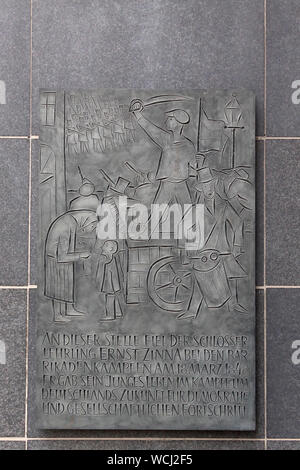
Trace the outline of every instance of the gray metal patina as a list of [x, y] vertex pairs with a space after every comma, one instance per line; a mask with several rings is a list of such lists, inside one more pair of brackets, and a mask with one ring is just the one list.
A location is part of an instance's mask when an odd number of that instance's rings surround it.
[[[40, 249], [37, 410], [40, 427], [79, 429], [156, 429], [255, 430], [255, 107], [253, 94], [243, 90], [100, 90], [67, 92], [43, 90], [40, 96], [41, 127], [40, 140]], [[203, 219], [192, 219], [182, 237], [176, 237], [180, 225], [195, 208], [200, 208]], [[188, 236], [198, 228], [201, 236], [195, 245], [187, 247]], [[162, 211], [154, 224], [153, 204], [164, 204]], [[105, 221], [116, 226], [116, 235], [111, 230], [105, 240]], [[169, 213], [171, 206], [183, 214], [179, 219]], [[120, 201], [126, 202], [126, 208], [121, 210]]]

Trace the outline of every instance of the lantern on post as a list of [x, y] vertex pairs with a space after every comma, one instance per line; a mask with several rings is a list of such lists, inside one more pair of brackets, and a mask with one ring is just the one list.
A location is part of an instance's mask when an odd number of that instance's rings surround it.
[[231, 100], [226, 104], [224, 111], [226, 122], [225, 128], [230, 129], [232, 134], [232, 144], [231, 159], [231, 163], [230, 168], [234, 168], [235, 166], [236, 144], [235, 143], [236, 131], [239, 129], [243, 129], [244, 127], [242, 124], [242, 115], [241, 108], [235, 94], [232, 94]]

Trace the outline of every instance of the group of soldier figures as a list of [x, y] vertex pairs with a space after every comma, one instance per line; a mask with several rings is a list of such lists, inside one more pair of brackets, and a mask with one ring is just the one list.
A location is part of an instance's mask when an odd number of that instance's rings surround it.
[[110, 150], [114, 150], [129, 143], [135, 142], [136, 138], [135, 133], [135, 129], [131, 114], [125, 111], [122, 105], [115, 103], [109, 103], [100, 109], [94, 102], [86, 104], [87, 108], [86, 112], [82, 111], [84, 105], [70, 105], [69, 119], [66, 124], [66, 146], [68, 155], [73, 156], [79, 154], [83, 155], [92, 152], [99, 153], [103, 153]]
[[100, 199], [95, 192], [95, 185], [83, 177], [78, 197], [71, 201], [68, 211], [57, 218], [49, 228], [45, 245], [45, 295], [53, 301], [54, 322], [70, 322], [71, 318], [86, 315], [75, 304], [75, 286], [74, 269], [75, 263], [89, 263], [91, 270], [91, 277], [103, 301], [102, 320], [115, 320], [123, 315], [125, 272], [120, 252], [124, 251], [124, 241], [116, 240], [102, 240], [92, 237], [92, 246], [88, 249], [80, 250], [77, 244], [78, 234], [93, 233], [98, 223], [99, 209], [104, 202], [111, 204], [112, 210], [117, 211], [117, 199], [121, 195], [149, 204], [202, 204], [204, 211], [204, 245], [197, 250], [184, 253], [186, 263], [189, 267], [193, 280], [189, 298], [185, 311], [180, 314], [179, 318], [195, 318], [203, 308], [218, 309], [226, 305], [231, 312], [247, 313], [247, 306], [239, 304], [239, 282], [247, 277], [247, 268], [243, 264], [244, 245], [249, 229], [249, 216], [254, 204], [253, 185], [246, 167], [240, 167], [217, 170], [210, 167], [204, 154], [196, 151], [193, 142], [184, 135], [184, 128], [190, 121], [190, 115], [183, 109], [172, 109], [166, 113], [165, 129], [160, 127], [150, 121], [146, 116], [145, 109], [141, 100], [132, 100], [129, 111], [136, 123], [160, 149], [161, 153], [157, 167], [154, 172], [142, 172], [127, 162], [136, 174], [134, 185], [120, 176], [116, 184], [110, 183]]

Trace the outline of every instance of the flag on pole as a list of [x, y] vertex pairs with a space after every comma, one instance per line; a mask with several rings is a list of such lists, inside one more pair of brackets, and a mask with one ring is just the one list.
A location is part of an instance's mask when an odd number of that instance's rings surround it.
[[202, 107], [200, 113], [199, 128], [198, 151], [203, 152], [212, 150], [219, 151], [223, 149], [225, 145], [228, 138], [224, 131], [225, 123], [221, 120], [209, 119]]

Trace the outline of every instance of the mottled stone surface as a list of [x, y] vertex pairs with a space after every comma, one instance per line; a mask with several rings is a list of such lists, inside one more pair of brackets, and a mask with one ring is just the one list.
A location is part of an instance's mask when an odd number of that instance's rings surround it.
[[0, 135], [12, 136], [29, 135], [30, 106], [29, 105], [30, 83], [30, 0], [25, 0], [21, 2], [17, 0], [2, 0], [1, 5], [0, 32], [1, 30], [0, 41]]
[[255, 92], [257, 98], [258, 134], [263, 135], [263, 74], [264, 70], [263, 23], [263, 2], [259, 0], [228, 0], [224, 2], [217, 0], [186, 1], [176, 0], [156, 0], [150, 2], [146, 0], [110, 0], [94, 1], [52, 0], [50, 10], [46, 2], [33, 0], [33, 91], [34, 133], [38, 135], [38, 91], [40, 87], [71, 89], [104, 87], [111, 88], [145, 88], [149, 89], [168, 88], [224, 88], [245, 87]]
[[18, 437], [24, 436], [25, 416], [25, 352], [26, 330], [26, 290], [12, 290], [4, 289], [0, 291], [0, 339], [5, 347], [5, 361], [0, 362], [0, 437]]
[[267, 246], [266, 261], [266, 281], [267, 285], [300, 285], [300, 268], [299, 263], [300, 249], [299, 245], [300, 233], [300, 200], [299, 196], [300, 186], [300, 164], [299, 160], [300, 146], [300, 141], [282, 141], [267, 141], [266, 148], [266, 242]]
[[300, 48], [300, 25], [299, 21], [300, 11], [300, 3], [296, 0], [272, 0], [267, 3], [267, 116], [267, 136], [300, 136], [299, 128], [300, 126], [300, 79], [299, 72], [300, 62], [299, 55], [296, 51]]
[[0, 270], [0, 285], [7, 285], [11, 286], [20, 285], [26, 285], [28, 272], [27, 264], [28, 226], [28, 198], [29, 144], [27, 140], [12, 140], [0, 139], [0, 197], [2, 202], [0, 212], [0, 216], [2, 221], [0, 243], [0, 247], [2, 255], [2, 260]]
[[119, 451], [134, 450], [156, 450], [160, 451], [175, 450], [181, 451], [190, 450], [262, 450], [264, 443], [261, 441], [234, 441], [218, 439], [205, 441], [197, 440], [138, 440], [125, 440], [79, 440], [67, 441], [69, 440], [59, 441], [52, 440], [44, 441], [40, 440], [34, 441], [28, 441], [28, 449], [33, 450], [115, 450]]
[[288, 440], [277, 440], [271, 441], [273, 440], [268, 440], [268, 444], [267, 449], [270, 450], [298, 450], [299, 452], [300, 446], [300, 440], [294, 440], [296, 441]]
[[299, 289], [268, 289], [267, 294], [267, 372], [267, 427], [268, 437], [273, 438], [298, 438], [300, 434], [299, 388], [300, 384], [299, 372], [300, 364], [299, 305], [300, 297]]
[[6, 440], [4, 441], [0, 441], [0, 449], [1, 451], [10, 450], [25, 450], [25, 442], [23, 441], [12, 441]]

